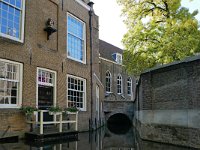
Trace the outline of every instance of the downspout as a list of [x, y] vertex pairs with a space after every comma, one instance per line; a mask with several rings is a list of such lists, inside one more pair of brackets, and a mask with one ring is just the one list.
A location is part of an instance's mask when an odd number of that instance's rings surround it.
[[140, 106], [139, 92], [141, 92], [139, 90], [141, 82], [141, 75], [138, 80], [137, 79], [135, 94], [136, 92], [135, 98], [134, 102], [135, 100], [135, 112], [137, 112], [136, 123], [136, 128], [138, 125], [139, 114]]
[[94, 11], [93, 10], [93, 4], [94, 4], [93, 2], [89, 2], [88, 5], [90, 6], [89, 15], [89, 24], [90, 40], [90, 69], [91, 73], [90, 71], [91, 83], [90, 82], [91, 86], [91, 109], [90, 120], [89, 129], [90, 131], [93, 130], [93, 32], [92, 23], [93, 19], [92, 21]]

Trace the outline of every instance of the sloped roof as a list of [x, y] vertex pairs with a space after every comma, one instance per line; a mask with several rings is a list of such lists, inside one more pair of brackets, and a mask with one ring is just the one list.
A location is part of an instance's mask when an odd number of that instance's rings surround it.
[[100, 57], [113, 61], [112, 54], [117, 53], [123, 54], [123, 50], [113, 45], [102, 40], [99, 40], [99, 49]]
[[187, 57], [184, 59], [179, 61], [175, 61], [171, 63], [162, 65], [147, 69], [148, 70], [143, 71], [141, 75], [144, 74], [154, 71], [161, 69], [167, 68], [170, 67], [181, 64], [185, 63], [189, 63], [195, 61], [199, 61], [200, 59], [200, 55], [198, 54], [194, 56]]

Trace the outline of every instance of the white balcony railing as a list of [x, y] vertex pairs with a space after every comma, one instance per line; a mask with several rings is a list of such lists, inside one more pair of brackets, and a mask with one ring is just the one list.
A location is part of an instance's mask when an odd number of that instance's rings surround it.
[[[39, 110], [35, 112], [34, 111], [35, 118], [38, 118], [38, 113], [40, 117], [39, 121], [36, 121], [39, 119], [35, 119], [32, 121], [33, 120], [28, 120], [26, 121], [28, 124], [39, 125], [40, 128], [39, 131], [40, 134], [44, 134], [44, 125], [48, 125], [52, 124], [56, 125], [57, 123], [59, 126], [59, 132], [63, 132], [63, 124], [75, 123], [75, 131], [78, 131], [78, 112], [67, 112], [68, 115], [75, 115], [75, 118], [72, 120], [63, 120], [63, 115], [65, 112], [54, 113], [50, 114], [48, 110]], [[49, 115], [53, 115], [53, 121], [44, 121], [44, 113], [49, 113]]]

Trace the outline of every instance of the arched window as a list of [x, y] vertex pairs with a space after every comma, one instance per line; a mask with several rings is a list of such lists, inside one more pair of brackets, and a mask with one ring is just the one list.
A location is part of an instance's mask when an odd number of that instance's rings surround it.
[[122, 76], [119, 74], [117, 78], [117, 92], [118, 94], [122, 94]]
[[132, 81], [131, 77], [128, 77], [127, 82], [127, 94], [130, 95], [132, 94]]
[[111, 92], [111, 87], [112, 77], [110, 72], [108, 70], [106, 73], [106, 92]]

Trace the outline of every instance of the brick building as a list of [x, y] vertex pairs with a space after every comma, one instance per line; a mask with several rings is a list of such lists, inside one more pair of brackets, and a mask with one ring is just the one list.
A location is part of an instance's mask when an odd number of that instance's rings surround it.
[[105, 100], [113, 101], [128, 100], [132, 101], [134, 100], [135, 92], [135, 80], [134, 76], [128, 74], [123, 67], [122, 63], [123, 55], [123, 50], [106, 42], [102, 40], [99, 41], [100, 63], [100, 75], [101, 81], [104, 86], [104, 90]]
[[[100, 103], [102, 99], [102, 86], [100, 82], [98, 50], [98, 17], [93, 13], [92, 3], [88, 4], [89, 0], [65, 0], [36, 0], [32, 1], [18, 0], [9, 1], [3, 0], [0, 3], [0, 120], [0, 135], [9, 133], [13, 135], [16, 134], [21, 134], [25, 131], [27, 131], [27, 127], [24, 116], [19, 109], [22, 106], [29, 106], [36, 107], [40, 109], [45, 109], [51, 106], [59, 106], [63, 108], [68, 107], [75, 106], [80, 109], [79, 116], [79, 122], [78, 127], [79, 131], [85, 131], [98, 126], [101, 122]], [[48, 27], [51, 27], [50, 32]]]
[[137, 88], [137, 92], [135, 123], [138, 129], [140, 135], [142, 139], [172, 144], [190, 147], [193, 147], [199, 149], [200, 147], [200, 125], [200, 109], [200, 103], [199, 99], [200, 95], [199, 93], [200, 89], [200, 56], [192, 56], [194, 57], [189, 57], [182, 61], [176, 62], [169, 64], [153, 68], [146, 71], [141, 74], [139, 82]]

